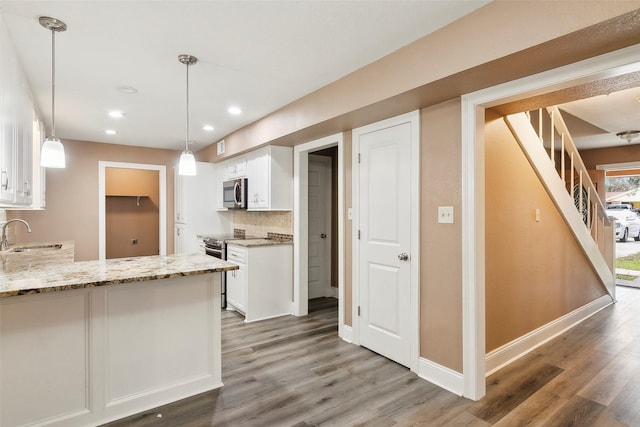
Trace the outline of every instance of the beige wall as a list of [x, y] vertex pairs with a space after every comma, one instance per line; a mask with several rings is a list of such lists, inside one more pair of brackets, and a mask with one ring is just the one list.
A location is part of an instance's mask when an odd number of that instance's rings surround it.
[[[420, 245], [420, 356], [460, 372], [462, 371], [462, 287], [461, 264], [462, 251], [461, 218], [461, 121], [460, 117], [461, 101], [457, 99], [421, 110], [421, 188]], [[437, 220], [437, 206], [454, 206], [454, 224], [439, 224]]]
[[159, 171], [107, 167], [105, 171], [105, 192], [106, 196], [105, 211], [106, 259], [128, 257], [155, 255], [159, 255]]
[[640, 161], [640, 144], [631, 144], [610, 148], [596, 149], [581, 151], [581, 156], [587, 169], [594, 169], [599, 165], [603, 165], [619, 163], [636, 162]]
[[[503, 120], [487, 111], [487, 123], [485, 129], [485, 163], [486, 171], [485, 194], [485, 240], [486, 346], [487, 353], [606, 294], [605, 289], [517, 143]], [[540, 209], [541, 221], [535, 222], [535, 209]]]
[[29, 234], [17, 228], [17, 241], [24, 242], [63, 240], [75, 240], [75, 261], [98, 259], [98, 160], [108, 161], [162, 165], [167, 166], [167, 231], [167, 251], [171, 254], [173, 246], [173, 166], [177, 161], [179, 151], [144, 148], [87, 142], [64, 140], [67, 165], [66, 169], [47, 169], [47, 208], [43, 211], [7, 211], [7, 218], [23, 218], [29, 222], [33, 231]]

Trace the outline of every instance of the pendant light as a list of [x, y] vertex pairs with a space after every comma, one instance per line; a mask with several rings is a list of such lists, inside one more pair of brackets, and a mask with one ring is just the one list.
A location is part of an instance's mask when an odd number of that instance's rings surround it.
[[40, 24], [45, 28], [51, 31], [52, 35], [52, 110], [51, 112], [52, 116], [51, 135], [44, 140], [41, 150], [41, 159], [40, 163], [42, 167], [57, 168], [65, 168], [65, 158], [64, 147], [60, 139], [55, 136], [55, 33], [66, 31], [67, 27], [65, 23], [57, 19], [43, 16], [39, 18]]
[[189, 67], [197, 63], [197, 58], [190, 55], [183, 54], [178, 56], [179, 62], [186, 65], [186, 130], [185, 149], [180, 156], [178, 168], [178, 174], [190, 176], [196, 175], [196, 164], [194, 155], [189, 149], [188, 145], [189, 141]]

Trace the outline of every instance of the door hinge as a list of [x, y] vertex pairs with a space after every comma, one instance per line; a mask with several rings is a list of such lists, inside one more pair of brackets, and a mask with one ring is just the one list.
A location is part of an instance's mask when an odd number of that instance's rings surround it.
[[361, 233], [359, 229], [357, 232], [357, 239], [359, 240], [361, 237]]
[[357, 161], [359, 165], [361, 162], [361, 155], [362, 154], [358, 153]]
[[358, 306], [357, 309], [357, 316], [360, 316], [361, 314], [360, 306]]

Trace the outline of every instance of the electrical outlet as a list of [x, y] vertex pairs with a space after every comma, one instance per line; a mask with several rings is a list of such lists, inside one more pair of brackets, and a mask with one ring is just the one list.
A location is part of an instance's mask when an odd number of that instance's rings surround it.
[[438, 223], [454, 223], [454, 210], [453, 206], [439, 206], [438, 209]]
[[131, 245], [136, 245], [138, 244], [138, 240], [136, 239], [131, 239]]

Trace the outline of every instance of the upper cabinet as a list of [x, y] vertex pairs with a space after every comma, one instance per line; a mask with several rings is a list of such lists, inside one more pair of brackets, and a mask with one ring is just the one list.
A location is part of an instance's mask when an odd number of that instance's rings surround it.
[[0, 19], [0, 208], [31, 209], [39, 209], [44, 207], [44, 170], [39, 166], [40, 144], [45, 128], [38, 118], [29, 88], [6, 30]]
[[293, 190], [292, 186], [293, 176], [293, 151], [292, 147], [266, 146], [248, 153], [246, 157], [247, 161], [248, 195], [248, 210], [266, 211], [271, 210], [292, 210], [293, 204]]
[[225, 162], [227, 173], [227, 179], [232, 179], [243, 178], [247, 176], [247, 160], [246, 156], [239, 156], [239, 157], [231, 159]]

